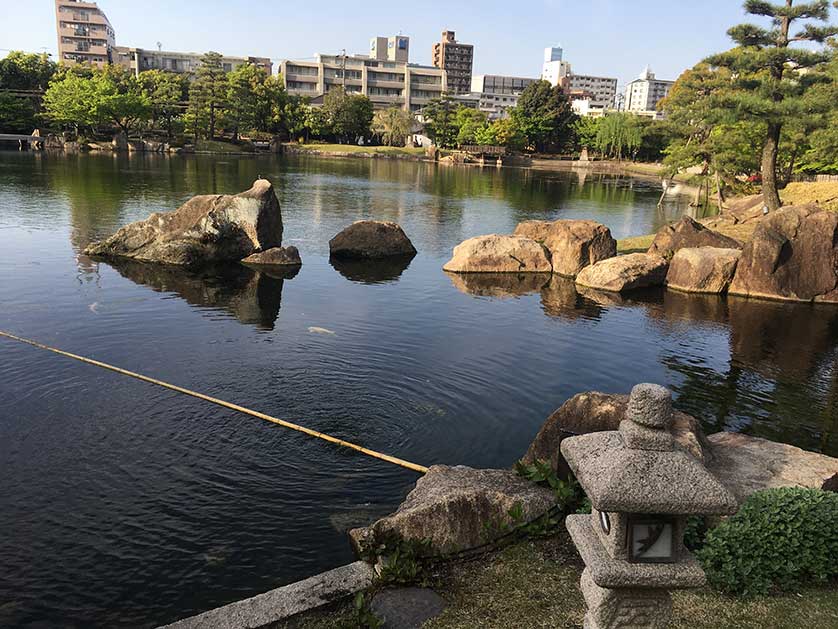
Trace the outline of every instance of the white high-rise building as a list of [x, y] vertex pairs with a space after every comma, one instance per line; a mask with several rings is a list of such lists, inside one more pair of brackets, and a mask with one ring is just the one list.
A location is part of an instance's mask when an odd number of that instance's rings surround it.
[[560, 86], [574, 99], [583, 98], [590, 101], [589, 106], [595, 109], [605, 109], [614, 107], [617, 87], [617, 78], [573, 74], [570, 62], [563, 61], [563, 50], [558, 47], [545, 48], [544, 55], [544, 61], [541, 78], [554, 86]]
[[625, 110], [632, 112], [654, 112], [659, 102], [668, 95], [668, 94], [675, 81], [659, 80], [648, 66], [647, 66], [637, 79], [633, 80], [627, 85], [624, 102]]
[[562, 61], [563, 57], [563, 49], [560, 47], [549, 47], [545, 48], [544, 57], [544, 62], [547, 63], [557, 61]]

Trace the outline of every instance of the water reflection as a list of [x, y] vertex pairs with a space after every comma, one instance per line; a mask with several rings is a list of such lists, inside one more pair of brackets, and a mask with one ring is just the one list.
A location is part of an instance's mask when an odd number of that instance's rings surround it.
[[124, 277], [138, 284], [147, 286], [158, 292], [172, 293], [194, 306], [227, 312], [243, 324], [253, 325], [262, 330], [273, 330], [280, 310], [284, 280], [293, 278], [298, 272], [297, 267], [284, 271], [279, 267], [268, 270], [255, 270], [243, 265], [233, 264], [196, 270], [188, 270], [176, 267], [125, 260], [114, 260], [107, 263]]
[[520, 297], [525, 295], [539, 292], [551, 280], [551, 274], [538, 273], [457, 273], [446, 272], [454, 287], [464, 293], [479, 297], [489, 297], [503, 299]]
[[412, 262], [414, 256], [390, 256], [390, 257], [372, 260], [362, 260], [340, 259], [332, 257], [329, 261], [333, 268], [350, 281], [365, 284], [383, 284], [397, 281]]

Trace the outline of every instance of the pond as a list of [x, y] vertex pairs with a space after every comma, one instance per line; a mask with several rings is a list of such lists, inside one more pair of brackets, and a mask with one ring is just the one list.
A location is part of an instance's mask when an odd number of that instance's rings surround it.
[[[261, 157], [64, 156], [0, 152], [0, 329], [234, 402], [418, 463], [505, 467], [521, 456], [547, 416], [571, 395], [587, 390], [625, 392], [642, 380], [671, 386], [679, 408], [700, 417], [706, 431], [741, 431], [836, 455], [838, 309], [654, 292], [623, 298], [576, 292], [572, 283], [549, 278], [456, 278], [440, 270], [456, 244], [473, 235], [510, 232], [525, 219], [590, 218], [606, 223], [617, 238], [650, 232], [688, 210], [686, 199], [674, 197], [658, 210], [659, 185], [614, 175], [503, 169], [447, 168], [413, 162]], [[151, 627], [252, 595], [352, 560], [345, 531], [392, 510], [412, 487], [416, 474], [231, 411], [0, 338], [0, 627]], [[196, 193], [233, 193], [246, 189], [260, 173], [276, 185], [285, 220], [285, 243], [299, 247], [305, 264], [294, 278], [259, 273], [237, 265], [189, 273], [134, 263], [98, 264], [79, 253], [88, 243], [154, 211], [173, 209]], [[327, 241], [348, 223], [363, 218], [399, 221], [420, 252], [409, 265], [331, 266]]]

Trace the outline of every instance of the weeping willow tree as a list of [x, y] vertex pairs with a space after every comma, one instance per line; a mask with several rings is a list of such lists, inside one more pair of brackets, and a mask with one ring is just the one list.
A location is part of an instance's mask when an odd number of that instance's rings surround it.
[[622, 160], [624, 155], [633, 157], [641, 146], [643, 138], [643, 130], [640, 119], [636, 115], [625, 113], [611, 113], [602, 118], [598, 126], [595, 143], [598, 150], [607, 157]]

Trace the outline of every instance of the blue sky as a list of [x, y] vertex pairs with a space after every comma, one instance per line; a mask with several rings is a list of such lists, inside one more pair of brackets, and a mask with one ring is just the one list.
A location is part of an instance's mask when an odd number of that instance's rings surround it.
[[[311, 57], [315, 52], [334, 53], [345, 47], [349, 53], [365, 53], [371, 36], [403, 33], [411, 38], [411, 62], [431, 64], [431, 47], [444, 29], [456, 30], [458, 39], [475, 45], [475, 74], [489, 73], [538, 76], [544, 47], [561, 43], [576, 73], [616, 76], [623, 85], [649, 64], [659, 77], [672, 79], [710, 53], [729, 47], [725, 31], [743, 18], [742, 2], [733, 0], [520, 0], [516, 2], [488, 0], [476, 2], [425, 0], [418, 2], [359, 0], [99, 0], [117, 32], [117, 44], [153, 48], [159, 40], [165, 49], [199, 51], [213, 49], [226, 54], [268, 56], [274, 59]], [[0, 56], [10, 49], [56, 52], [54, 5], [53, 0], [2, 1], [4, 19], [0, 23]]]

